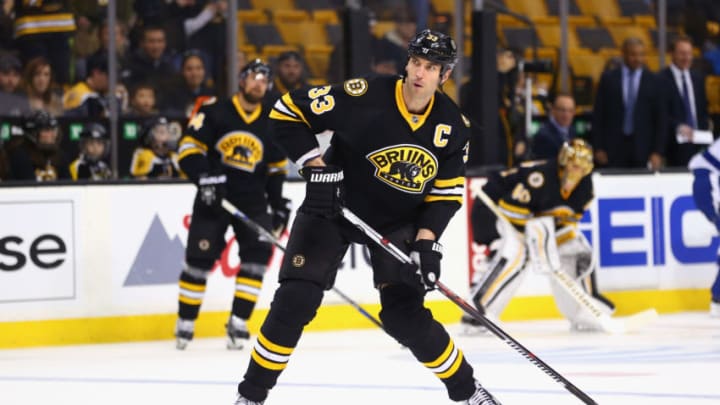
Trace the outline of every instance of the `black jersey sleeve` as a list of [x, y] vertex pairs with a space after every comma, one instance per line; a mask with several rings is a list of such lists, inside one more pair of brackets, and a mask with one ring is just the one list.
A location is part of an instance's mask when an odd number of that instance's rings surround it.
[[269, 204], [274, 209], [283, 205], [282, 200], [282, 193], [283, 185], [287, 175], [287, 169], [288, 161], [285, 155], [272, 138], [267, 141], [266, 153], [267, 167], [267, 173], [266, 192]]
[[343, 127], [341, 109], [339, 105], [346, 96], [342, 85], [328, 86], [298, 89], [285, 94], [276, 101], [270, 114], [273, 126], [273, 132], [279, 144], [286, 152], [288, 157], [302, 167], [305, 162], [321, 155], [318, 142], [314, 135], [330, 128], [337, 131]]
[[206, 173], [211, 169], [207, 159], [208, 145], [212, 146], [215, 133], [214, 113], [213, 113], [215, 104], [211, 104], [202, 106], [195, 115], [192, 116], [187, 125], [185, 132], [180, 141], [178, 151], [178, 158], [180, 170], [196, 184], [200, 175]]
[[525, 166], [517, 169], [512, 169], [503, 176], [499, 180], [502, 185], [502, 192], [497, 199], [497, 204], [500, 211], [513, 225], [522, 230], [528, 220], [534, 215], [531, 206], [532, 202], [532, 195], [527, 184], [527, 179], [529, 172]]

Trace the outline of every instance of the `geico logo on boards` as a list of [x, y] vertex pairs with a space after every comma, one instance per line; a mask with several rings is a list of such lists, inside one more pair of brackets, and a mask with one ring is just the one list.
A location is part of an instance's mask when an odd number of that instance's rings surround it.
[[333, 183], [338, 182], [343, 180], [343, 172], [337, 173], [315, 173], [311, 174], [310, 180], [311, 182], [326, 183]]
[[[597, 202], [597, 210], [587, 211], [581, 222], [581, 228], [588, 238], [598, 248], [600, 267], [635, 266], [664, 266], [668, 261], [668, 256], [681, 264], [714, 263], [717, 258], [720, 241], [714, 228], [700, 213], [690, 195], [681, 195], [672, 197], [633, 197], [599, 198]], [[586, 224], [597, 223], [597, 237], [587, 230]]]
[[28, 263], [28, 258], [38, 269], [51, 270], [58, 268], [65, 262], [67, 250], [66, 244], [59, 236], [52, 234], [42, 234], [31, 240], [27, 240], [15, 235], [10, 235], [0, 238], [0, 271], [15, 271], [23, 269]]
[[430, 152], [419, 145], [401, 144], [384, 148], [370, 153], [365, 157], [376, 167], [375, 176], [379, 179], [397, 189], [411, 193], [421, 193], [426, 183], [433, 179], [437, 175], [438, 165], [437, 158]]

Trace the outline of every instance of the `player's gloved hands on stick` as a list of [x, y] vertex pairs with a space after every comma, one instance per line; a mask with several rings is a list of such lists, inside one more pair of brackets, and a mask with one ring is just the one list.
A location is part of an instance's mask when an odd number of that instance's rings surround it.
[[286, 198], [282, 198], [279, 202], [274, 204], [272, 208], [272, 232], [276, 238], [279, 238], [287, 227], [292, 207], [292, 201]]
[[305, 199], [299, 210], [305, 213], [319, 216], [327, 218], [332, 218], [338, 215], [342, 208], [342, 187], [343, 173], [342, 169], [336, 166], [329, 165], [324, 167], [316, 166], [309, 166], [303, 167], [300, 171], [301, 176], [306, 180], [306, 192]]
[[227, 190], [226, 187], [226, 177], [224, 174], [220, 175], [201, 174], [199, 178], [198, 183], [198, 187], [200, 199], [203, 203], [209, 207], [217, 209], [221, 209], [221, 204], [222, 200], [226, 195]]
[[420, 281], [427, 291], [435, 289], [435, 284], [440, 276], [440, 264], [442, 256], [442, 246], [438, 243], [432, 240], [426, 239], [421, 239], [414, 241], [411, 245], [410, 257], [417, 266], [417, 275]]

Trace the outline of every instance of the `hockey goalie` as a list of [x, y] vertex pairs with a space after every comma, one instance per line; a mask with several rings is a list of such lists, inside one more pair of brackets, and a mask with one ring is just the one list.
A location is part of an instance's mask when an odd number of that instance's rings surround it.
[[[577, 228], [577, 224], [593, 197], [592, 171], [593, 167], [593, 155], [591, 145], [580, 139], [574, 139], [563, 145], [556, 160], [526, 162], [516, 168], [492, 173], [472, 207], [473, 240], [487, 252], [486, 265], [473, 276], [470, 289], [471, 299], [475, 306], [488, 317], [497, 319], [522, 283], [529, 271], [536, 271], [549, 276], [552, 292], [558, 309], [569, 322], [572, 331], [600, 331], [606, 329], [601, 321], [608, 318], [614, 312], [614, 304], [598, 292], [596, 280], [596, 267], [590, 245]], [[466, 315], [461, 319], [468, 332], [482, 330], [474, 319]]]

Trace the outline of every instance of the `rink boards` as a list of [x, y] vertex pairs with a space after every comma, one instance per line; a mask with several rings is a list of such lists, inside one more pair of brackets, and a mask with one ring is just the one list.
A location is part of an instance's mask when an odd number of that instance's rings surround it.
[[[0, 347], [11, 347], [171, 338], [177, 304], [177, 279], [182, 265], [194, 190], [190, 184], [114, 185], [3, 188], [0, 199]], [[615, 300], [620, 316], [653, 306], [661, 312], [706, 309], [709, 299], [708, 288], [716, 274], [715, 258], [719, 243], [713, 228], [695, 208], [691, 195], [691, 176], [686, 173], [628, 176], [594, 175], [596, 197], [579, 227], [592, 243], [600, 263], [599, 284]], [[235, 245], [230, 243], [211, 275], [197, 328], [197, 336], [221, 336], [233, 293], [233, 276], [240, 266]], [[468, 235], [468, 214], [464, 207], [453, 220], [441, 241], [445, 247], [442, 278], [446, 285], [463, 294], [477, 257]], [[336, 287], [376, 315], [378, 298], [372, 286], [366, 250], [354, 245], [347, 254], [337, 279]], [[502, 317], [506, 320], [558, 317], [545, 275], [530, 274]], [[375, 327], [332, 291], [328, 292], [318, 318], [308, 327], [316, 330]], [[257, 328], [265, 314], [275, 288], [279, 258], [274, 255], [250, 329]], [[429, 306], [442, 322], [457, 322], [461, 312], [439, 294], [428, 295]], [[298, 208], [304, 192], [303, 183], [288, 183], [285, 192]], [[468, 179], [469, 199], [483, 179]]]

